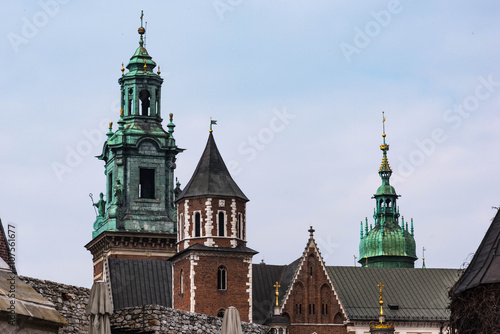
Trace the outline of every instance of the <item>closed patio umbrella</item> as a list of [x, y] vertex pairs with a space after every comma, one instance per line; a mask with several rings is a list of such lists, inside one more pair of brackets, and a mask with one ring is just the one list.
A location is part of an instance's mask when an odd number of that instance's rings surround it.
[[238, 310], [235, 307], [231, 306], [225, 311], [223, 319], [222, 324], [221, 334], [242, 334], [242, 330], [240, 318]]
[[86, 309], [86, 313], [90, 315], [89, 334], [111, 334], [110, 321], [110, 317], [113, 311], [113, 306], [106, 283], [107, 282], [95, 282], [92, 287], [90, 293], [89, 302]]

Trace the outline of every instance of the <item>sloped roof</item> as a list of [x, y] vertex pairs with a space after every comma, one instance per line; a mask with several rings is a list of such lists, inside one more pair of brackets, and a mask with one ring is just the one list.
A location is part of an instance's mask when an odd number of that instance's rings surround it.
[[238, 197], [248, 202], [248, 199], [241, 190], [231, 176], [217, 147], [212, 133], [210, 133], [205, 149], [191, 179], [178, 197], [177, 202], [185, 198], [211, 195], [216, 196]]
[[478, 286], [483, 284], [496, 283], [500, 283], [500, 255], [498, 252], [500, 244], [500, 211], [499, 209], [490, 226], [469, 265], [454, 287], [453, 292], [458, 294], [464, 291]]
[[[449, 312], [447, 308], [449, 302], [448, 292], [458, 279], [459, 269], [431, 269], [397, 268], [351, 267], [340, 267], [328, 266], [327, 270], [340, 300], [350, 321], [358, 320], [367, 321], [376, 320], [380, 311], [378, 289], [377, 285], [381, 282], [385, 287], [383, 288], [384, 312], [388, 320], [397, 321], [445, 321], [449, 319]], [[392, 309], [389, 305], [397, 305], [399, 309]]]
[[264, 263], [256, 264], [252, 264], [252, 282], [253, 322], [260, 324], [263, 324], [268, 317], [272, 314], [273, 307], [275, 304], [275, 291], [274, 284], [278, 281], [281, 287], [279, 289], [279, 304], [281, 305], [286, 292], [289, 288], [296, 270], [301, 258], [288, 265], [268, 265]]
[[[28, 317], [37, 320], [47, 321], [51, 326], [60, 327], [67, 324], [65, 320], [55, 308], [55, 305], [40, 294], [32, 287], [17, 276], [9, 269], [0, 269], [0, 310], [6, 313], [8, 312], [8, 308], [11, 304], [11, 300], [15, 302], [15, 310], [16, 314]], [[15, 298], [12, 299], [8, 296], [12, 295], [11, 285], [13, 280], [15, 283]]]
[[115, 309], [122, 309], [128, 307], [147, 305], [159, 305], [167, 307], [172, 307], [172, 267], [170, 262], [161, 260], [108, 259], [112, 296]]

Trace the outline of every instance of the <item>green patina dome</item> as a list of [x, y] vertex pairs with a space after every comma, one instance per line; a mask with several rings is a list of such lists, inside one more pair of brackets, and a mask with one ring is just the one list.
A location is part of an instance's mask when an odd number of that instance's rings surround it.
[[389, 184], [382, 184], [377, 190], [376, 195], [397, 195], [394, 187]]

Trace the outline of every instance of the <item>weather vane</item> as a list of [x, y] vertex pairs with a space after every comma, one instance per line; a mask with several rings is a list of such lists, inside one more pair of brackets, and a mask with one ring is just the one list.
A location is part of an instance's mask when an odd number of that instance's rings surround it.
[[213, 120], [211, 116], [210, 119], [210, 128], [209, 132], [211, 133], [213, 132], [212, 127], [212, 125], [217, 125], [217, 120]]

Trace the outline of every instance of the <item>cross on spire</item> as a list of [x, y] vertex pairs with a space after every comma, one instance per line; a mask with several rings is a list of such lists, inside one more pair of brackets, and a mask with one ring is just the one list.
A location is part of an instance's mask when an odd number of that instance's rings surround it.
[[385, 286], [381, 283], [383, 282], [379, 282], [379, 284], [377, 285], [379, 288], [379, 297], [380, 311], [380, 315], [383, 315], [383, 293], [382, 288]]
[[312, 238], [315, 231], [311, 225], [310, 228], [308, 231], [310, 233], [310, 237]]
[[277, 283], [272, 286], [276, 288], [275, 296], [276, 294], [276, 302], [275, 306], [279, 306], [278, 300], [279, 296], [279, 289], [281, 286], [278, 281], [275, 282]]

